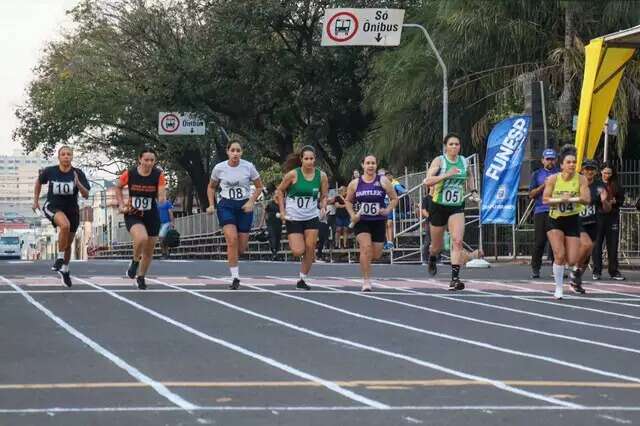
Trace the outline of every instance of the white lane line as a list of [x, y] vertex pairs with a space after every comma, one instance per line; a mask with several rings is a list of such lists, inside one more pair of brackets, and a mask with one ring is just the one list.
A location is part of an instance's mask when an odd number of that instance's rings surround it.
[[[225, 340], [217, 338], [193, 328], [185, 324], [122, 296], [108, 289], [104, 288], [85, 280], [81, 280], [86, 284], [94, 288], [99, 289], [113, 297], [138, 309], [203, 339], [217, 344], [255, 359], [291, 374], [319, 384], [330, 390], [357, 402], [379, 409], [387, 409], [388, 405], [365, 397], [352, 391], [345, 389], [333, 382], [323, 379], [290, 366], [276, 360], [249, 350]], [[175, 289], [182, 289], [182, 287], [174, 286]], [[150, 281], [158, 281], [148, 278], [146, 279]]]
[[[376, 296], [371, 293], [365, 293], [335, 289], [334, 291], [359, 297], [363, 297], [408, 307], [420, 310], [450, 317], [473, 322], [511, 329], [560, 339], [573, 341], [591, 345], [633, 353], [640, 354], [640, 349], [633, 348], [611, 344], [599, 341], [576, 337], [563, 334], [548, 332], [514, 325], [505, 323], [490, 321], [449, 312], [423, 306], [385, 298]], [[378, 286], [387, 287], [380, 283], [374, 283]], [[324, 286], [315, 285], [319, 288]]]
[[[527, 289], [527, 287], [523, 287], [511, 284], [500, 283], [498, 282], [492, 281], [492, 284], [498, 286], [511, 289], [519, 289], [531, 291], [538, 293], [549, 294], [549, 298], [553, 297], [553, 292], [544, 290], [536, 289], [535, 290]], [[589, 299], [588, 296], [581, 296], [587, 300], [592, 300], [604, 303], [608, 303], [613, 304], [631, 306], [624, 303], [618, 302], [608, 301], [597, 298]], [[589, 310], [613, 315], [615, 314], [609, 311], [604, 311], [592, 308], [582, 307], [577, 307], [578, 309]], [[635, 317], [631, 315], [622, 314], [616, 313], [617, 316], [623, 316], [632, 317], [636, 319], [640, 319], [640, 317]], [[483, 281], [473, 280], [466, 280], [470, 283], [476, 284], [484, 282]]]
[[145, 374], [79, 331], [75, 328], [59, 317], [16, 285], [1, 275], [1, 279], [22, 295], [25, 299], [66, 331], [81, 341], [95, 351], [125, 371], [139, 382], [147, 385], [151, 387], [159, 394], [180, 408], [186, 410], [196, 409], [196, 405], [184, 399], [171, 391], [165, 386]]
[[[597, 294], [610, 294], [614, 295], [623, 296], [636, 300], [640, 300], [640, 295], [603, 289], [599, 288], [600, 284], [596, 284], [589, 282], [588, 283], [587, 291], [589, 289], [589, 293], [594, 292]], [[549, 283], [541, 281], [525, 281], [524, 284], [529, 283], [550, 286], [555, 284]], [[619, 303], [620, 304], [625, 306], [640, 307], [640, 305]], [[598, 300], [603, 300], [601, 299], [595, 299]], [[586, 300], [591, 300], [590, 298]]]
[[[632, 319], [636, 320], [640, 320], [640, 317], [636, 316], [603, 310], [559, 302], [555, 302], [548, 300], [543, 300], [551, 297], [551, 296], [538, 299], [527, 296], [521, 296], [513, 295], [512, 298], [514, 299], [543, 304], [558, 306], [566, 309], [581, 310], [600, 313], [608, 315]], [[438, 283], [422, 280], [403, 278], [402, 280], [419, 283], [429, 283], [445, 287], [447, 284]], [[490, 294], [497, 294], [489, 291], [470, 288], [467, 290]], [[467, 280], [468, 282], [475, 283], [484, 283], [483, 281]], [[599, 300], [598, 298], [593, 300]]]
[[[201, 294], [200, 292], [187, 289], [179, 289], [198, 297], [219, 304], [255, 317], [263, 319], [300, 332], [324, 339], [348, 345], [394, 358], [401, 359], [422, 366], [463, 378], [479, 381], [490, 384], [495, 387], [512, 393], [560, 405], [579, 405], [539, 394], [520, 389], [509, 385], [501, 381], [471, 374], [449, 368], [427, 361], [399, 353], [389, 351], [376, 347], [363, 344], [353, 341], [321, 333], [262, 314], [230, 303]], [[265, 292], [298, 299], [305, 301], [306, 299], [276, 291], [268, 289], [261, 289]], [[164, 284], [172, 288], [172, 284], [164, 283]]]
[[[510, 411], [576, 411], [597, 412], [601, 411], [608, 412], [640, 412], [640, 406], [610, 406], [566, 407], [553, 405], [533, 406], [482, 406], [465, 405], [461, 406], [393, 406], [386, 409], [388, 411]], [[44, 408], [0, 409], [0, 414], [54, 414], [77, 413], [146, 412], [168, 412], [181, 411], [180, 408], [168, 406], [148, 407], [88, 407], [66, 408], [58, 407]], [[322, 412], [376, 411], [376, 408], [365, 406], [201, 406], [191, 410], [202, 412], [236, 411], [240, 412], [263, 411]]]
[[637, 383], [640, 383], [640, 378], [602, 370], [586, 366], [573, 362], [569, 362], [547, 356], [530, 353], [511, 349], [475, 340], [458, 337], [444, 333], [437, 332], [379, 318], [361, 314], [313, 300], [289, 294], [282, 294], [277, 291], [264, 289], [263, 291], [275, 294], [280, 294], [281, 296], [301, 301], [358, 318], [419, 333], [468, 344], [496, 351], [539, 360], [575, 369], [589, 372], [595, 374], [619, 379]]
[[[481, 306], [499, 310], [507, 311], [525, 315], [548, 319], [558, 321], [565, 323], [571, 323], [595, 328], [599, 328], [631, 333], [640, 334], [640, 330], [619, 327], [581, 321], [568, 319], [514, 308], [471, 300], [466, 300], [456, 297], [423, 293], [416, 290], [403, 290], [406, 294], [421, 295], [427, 295], [436, 298]], [[376, 281], [376, 285], [384, 288], [389, 287]], [[467, 289], [472, 292], [483, 292], [482, 290], [472, 289]], [[376, 292], [376, 294], [381, 294], [380, 292]], [[446, 284], [442, 284], [443, 286], [447, 286]]]

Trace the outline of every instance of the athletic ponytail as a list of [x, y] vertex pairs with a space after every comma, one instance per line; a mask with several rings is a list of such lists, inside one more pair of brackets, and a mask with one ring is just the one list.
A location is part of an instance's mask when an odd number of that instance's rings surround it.
[[310, 145], [306, 145], [299, 150], [288, 155], [283, 165], [283, 171], [286, 173], [296, 168], [301, 167], [302, 163], [302, 159], [305, 152], [312, 152], [315, 157], [316, 153], [314, 148]]

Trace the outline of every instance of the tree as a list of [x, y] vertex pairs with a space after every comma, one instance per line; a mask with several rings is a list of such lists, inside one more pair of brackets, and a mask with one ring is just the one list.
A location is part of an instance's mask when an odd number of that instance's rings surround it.
[[[570, 142], [571, 113], [576, 109], [584, 59], [583, 46], [591, 38], [635, 25], [640, 19], [640, 11], [633, 1], [571, 1], [543, 0], [536, 2], [449, 0], [428, 0], [409, 14], [408, 21], [419, 22], [427, 27], [449, 68], [450, 93], [449, 128], [462, 134], [464, 139], [471, 139], [476, 149], [480, 148], [490, 128], [489, 124], [509, 114], [521, 112], [524, 108], [521, 84], [542, 78], [550, 89], [551, 101], [559, 107], [549, 120], [565, 141]], [[384, 158], [399, 164], [419, 164], [439, 152], [441, 137], [441, 73], [433, 56], [424, 54], [426, 47], [422, 34], [405, 30], [400, 48], [377, 59], [366, 90], [365, 103], [377, 119], [369, 134], [370, 145]], [[613, 110], [624, 128], [619, 137], [618, 150], [623, 150], [629, 114], [638, 114], [638, 61], [633, 61], [627, 69]]]

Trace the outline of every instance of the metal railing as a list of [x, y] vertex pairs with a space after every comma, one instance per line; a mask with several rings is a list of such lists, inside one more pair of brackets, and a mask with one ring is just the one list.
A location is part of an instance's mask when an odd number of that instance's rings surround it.
[[636, 261], [640, 259], [640, 211], [629, 208], [622, 208], [620, 211], [620, 223], [619, 256], [621, 261], [631, 265], [633, 259]]

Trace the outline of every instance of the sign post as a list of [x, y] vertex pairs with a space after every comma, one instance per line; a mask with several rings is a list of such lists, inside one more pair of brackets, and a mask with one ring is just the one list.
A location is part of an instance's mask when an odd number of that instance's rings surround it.
[[206, 123], [198, 114], [194, 113], [164, 112], [159, 112], [158, 127], [158, 135], [205, 135], [206, 131]]
[[421, 24], [403, 24], [405, 10], [399, 9], [344, 9], [326, 9], [322, 29], [322, 37], [321, 46], [399, 46], [403, 27], [421, 29], [426, 38], [429, 45], [436, 57], [443, 74], [443, 138], [448, 132], [448, 93], [447, 70], [446, 66], [427, 31]]

